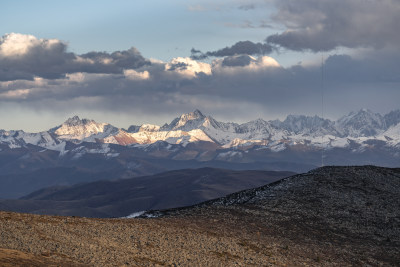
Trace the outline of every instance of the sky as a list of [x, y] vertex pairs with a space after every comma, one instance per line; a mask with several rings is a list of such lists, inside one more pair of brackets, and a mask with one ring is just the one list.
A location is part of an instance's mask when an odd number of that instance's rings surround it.
[[223, 0], [219, 1], [199, 0], [110, 1], [100, 0], [95, 1], [3, 0], [0, 6], [0, 129], [22, 129], [26, 131], [42, 131], [58, 125], [74, 115], [123, 127], [145, 123], [163, 124], [182, 114], [197, 109], [222, 121], [244, 122], [255, 119], [284, 119], [288, 114], [323, 115], [327, 118], [336, 119], [352, 111], [364, 108], [383, 114], [400, 108], [400, 34], [400, 0]]

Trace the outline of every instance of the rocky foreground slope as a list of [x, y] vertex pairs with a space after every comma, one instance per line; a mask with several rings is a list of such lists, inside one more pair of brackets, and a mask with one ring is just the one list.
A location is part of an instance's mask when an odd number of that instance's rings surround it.
[[13, 265], [23, 259], [31, 258], [33, 263], [41, 266], [49, 264], [104, 266], [147, 266], [152, 265], [201, 266], [347, 266], [352, 265], [375, 266], [399, 266], [400, 253], [400, 169], [394, 169], [366, 166], [362, 167], [325, 167], [300, 175], [296, 175], [266, 186], [233, 194], [226, 197], [187, 208], [150, 212], [144, 216], [160, 216], [155, 218], [127, 219], [97, 219], [43, 216], [0, 212], [0, 265]]

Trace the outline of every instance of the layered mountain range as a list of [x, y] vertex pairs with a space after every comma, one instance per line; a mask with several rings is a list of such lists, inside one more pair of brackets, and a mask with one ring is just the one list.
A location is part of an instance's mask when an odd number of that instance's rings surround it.
[[132, 125], [127, 130], [115, 127], [107, 123], [100, 123], [87, 119], [81, 119], [77, 116], [70, 118], [60, 125], [47, 131], [36, 133], [27, 133], [23, 131], [8, 131], [0, 130], [0, 144], [4, 144], [11, 148], [19, 148], [29, 144], [52, 150], [59, 151], [61, 156], [67, 153], [79, 153], [77, 149], [68, 149], [68, 143], [78, 144], [91, 143], [98, 143], [103, 144], [102, 149], [85, 151], [89, 153], [103, 153], [107, 154], [110, 150], [107, 144], [114, 144], [124, 146], [133, 146], [147, 149], [150, 145], [161, 141], [168, 144], [186, 146], [190, 143], [207, 142], [213, 144], [215, 148], [242, 148], [256, 145], [263, 149], [268, 149], [272, 151], [282, 151], [289, 147], [300, 146], [315, 149], [350, 148], [352, 143], [360, 144], [359, 150], [362, 150], [372, 146], [371, 142], [383, 142], [387, 148], [400, 149], [400, 110], [393, 111], [383, 116], [365, 109], [356, 112], [352, 112], [336, 121], [321, 118], [317, 116], [290, 115], [283, 121], [278, 120], [270, 121], [259, 119], [242, 124], [216, 121], [213, 117], [204, 115], [198, 110], [182, 115], [171, 122], [162, 126], [146, 124], [140, 126]]
[[4, 210], [39, 214], [96, 217], [123, 217], [134, 213], [148, 210], [172, 208], [193, 205], [208, 200], [218, 198], [237, 191], [256, 187], [271, 183], [294, 174], [286, 171], [262, 171], [258, 170], [248, 171], [237, 171], [209, 168], [176, 170], [148, 176], [135, 177], [128, 179], [121, 179], [114, 181], [103, 180], [89, 183], [81, 183], [71, 186], [60, 186], [43, 188], [19, 199], [0, 200], [0, 210]]
[[13, 131], [0, 130], [0, 198], [15, 198], [47, 186], [68, 185], [99, 180], [109, 180], [155, 174], [170, 170], [209, 167], [237, 170], [267, 170], [304, 172], [321, 165], [322, 159], [325, 165], [361, 165], [370, 164], [391, 167], [400, 166], [400, 109], [383, 115], [363, 109], [351, 113], [335, 121], [314, 116], [290, 115], [283, 121], [277, 120], [268, 121], [260, 119], [241, 124], [230, 122], [221, 122], [197, 110], [180, 116], [162, 126], [146, 124], [140, 126], [132, 125], [127, 129], [119, 128], [107, 123], [100, 123], [87, 119], [81, 119], [77, 116], [68, 119], [64, 123], [49, 130], [37, 133], [28, 133], [21, 130]]

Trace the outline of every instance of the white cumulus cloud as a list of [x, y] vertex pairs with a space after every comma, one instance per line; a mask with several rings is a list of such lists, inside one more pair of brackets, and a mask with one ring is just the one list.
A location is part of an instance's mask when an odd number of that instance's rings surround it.
[[202, 73], [206, 74], [207, 75], [211, 75], [212, 71], [211, 66], [210, 64], [194, 60], [190, 58], [186, 57], [178, 57], [173, 59], [165, 65], [165, 70], [168, 71], [172, 71], [176, 73], [178, 73], [187, 77], [196, 77], [197, 74]]
[[139, 72], [135, 70], [131, 69], [127, 69], [125, 70], [124, 71], [124, 75], [127, 79], [136, 80], [146, 80], [150, 78], [150, 75], [148, 71], [145, 71]]

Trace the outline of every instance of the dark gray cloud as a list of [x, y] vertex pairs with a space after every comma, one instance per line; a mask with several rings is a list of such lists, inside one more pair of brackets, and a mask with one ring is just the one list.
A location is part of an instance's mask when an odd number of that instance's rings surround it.
[[[75, 74], [65, 79], [57, 79], [41, 81], [17, 81], [0, 86], [0, 101], [13, 102], [41, 109], [81, 109], [85, 108], [93, 110], [116, 112], [146, 112], [153, 114], [164, 112], [178, 113], [182, 110], [190, 110], [196, 107], [215, 114], [234, 114], [236, 109], [265, 111], [269, 114], [281, 114], [296, 113], [319, 114], [321, 105], [321, 72], [320, 65], [297, 65], [287, 68], [268, 63], [268, 57], [253, 58], [245, 55], [237, 55], [214, 60], [211, 73], [198, 72], [192, 61], [177, 61], [167, 64], [160, 62], [137, 69], [138, 73], [148, 72], [150, 77], [142, 79], [128, 79], [121, 74]], [[398, 107], [398, 99], [400, 99], [400, 56], [394, 57], [392, 53], [380, 51], [355, 58], [348, 55], [333, 55], [327, 58], [325, 66], [325, 100], [327, 114], [342, 114], [344, 110], [348, 111], [364, 107], [383, 112]], [[28, 87], [29, 92], [24, 91]]]
[[[85, 59], [89, 59], [94, 61], [94, 62], [97, 67], [101, 67], [103, 65], [111, 65], [110, 69], [111, 68], [115, 68], [113, 73], [117, 72], [121, 73], [121, 69], [136, 69], [149, 64], [149, 61], [144, 58], [141, 54], [136, 48], [133, 47], [129, 49], [124, 51], [117, 51], [110, 54], [105, 52], [90, 52], [79, 56]], [[109, 61], [111, 63], [105, 63]]]
[[188, 66], [188, 64], [183, 62], [179, 62], [177, 63], [171, 63], [167, 70], [169, 71], [182, 70], [186, 70]]
[[238, 55], [244, 54], [249, 55], [262, 55], [269, 54], [273, 51], [273, 47], [271, 45], [264, 43], [256, 43], [249, 41], [240, 41], [231, 46], [223, 48], [215, 51], [210, 51], [203, 53], [199, 50], [193, 48], [191, 51], [191, 58], [198, 60], [203, 59], [210, 57], [222, 57]]
[[400, 46], [400, 36], [398, 33], [400, 26], [400, 1], [396, 0], [349, 0], [343, 1], [321, 0], [305, 0], [301, 1], [285, 0], [278, 0], [276, 4], [278, 11], [273, 18], [275, 22], [283, 24], [287, 27], [286, 31], [269, 36], [265, 39], [268, 43], [278, 45], [285, 48], [297, 51], [310, 50], [315, 52], [322, 51], [328, 51], [340, 47], [354, 48], [361, 47], [366, 47], [381, 48], [387, 46]]
[[[107, 112], [159, 114], [165, 112], [178, 113], [196, 108], [203, 109], [206, 113], [231, 115], [240, 112], [247, 115], [251, 109], [271, 115], [276, 114], [301, 113], [314, 114], [320, 112], [321, 88], [321, 72], [320, 65], [296, 65], [285, 68], [268, 56], [253, 57], [243, 53], [233, 53], [230, 48], [225, 51], [210, 64], [200, 62], [187, 58], [176, 58], [168, 62], [150, 61], [142, 57], [136, 49], [112, 53], [94, 52], [81, 55], [66, 52], [66, 45], [56, 40], [38, 40], [31, 37], [31, 41], [23, 40], [22, 45], [1, 45], [0, 57], [10, 63], [9, 68], [14, 76], [6, 79], [7, 70], [5, 62], [0, 69], [0, 75], [4, 81], [0, 83], [0, 104], [10, 103], [39, 110], [64, 110], [85, 109]], [[365, 107], [382, 112], [397, 108], [400, 97], [400, 56], [395, 48], [391, 49], [371, 50], [355, 56], [339, 54], [328, 57], [325, 66], [325, 85], [326, 111], [333, 114]], [[38, 69], [34, 69], [32, 56], [38, 63]], [[15, 79], [16, 73], [21, 75], [24, 79]], [[22, 66], [26, 60], [28, 66]]]
[[78, 55], [68, 52], [66, 43], [58, 40], [40, 39], [30, 35], [16, 34], [8, 34], [0, 38], [0, 81], [14, 80], [19, 79], [32, 79], [36, 76], [48, 79], [55, 79], [63, 77], [68, 73], [82, 72], [93, 73], [122, 73], [124, 68], [135, 69], [151, 63], [143, 57], [138, 50], [134, 48], [124, 51], [118, 51], [110, 54], [105, 52], [93, 52], [82, 55]]
[[253, 58], [247, 55], [240, 55], [238, 56], [233, 56], [225, 57], [222, 62], [222, 66], [228, 66], [232, 67], [241, 66], [248, 66], [250, 63], [255, 61]]
[[[204, 59], [210, 57], [222, 57], [240, 54], [255, 55], [268, 54], [278, 47], [284, 48], [296, 51], [330, 51], [339, 47], [354, 48], [370, 48], [379, 49], [387, 47], [395, 47], [400, 48], [400, 37], [398, 33], [400, 26], [400, 0], [349, 0], [343, 1], [321, 0], [304, 0], [300, 1], [288, 0], [275, 0], [276, 13], [269, 19], [258, 26], [254, 26], [250, 20], [241, 25], [227, 25], [233, 27], [249, 28], [262, 27], [274, 28], [272, 25], [284, 25], [286, 30], [269, 36], [265, 39], [265, 43], [255, 43], [248, 41], [240, 41], [231, 46], [214, 51], [202, 52], [196, 49], [192, 49], [192, 59]], [[241, 6], [242, 9], [250, 9], [255, 6], [252, 2]]]

